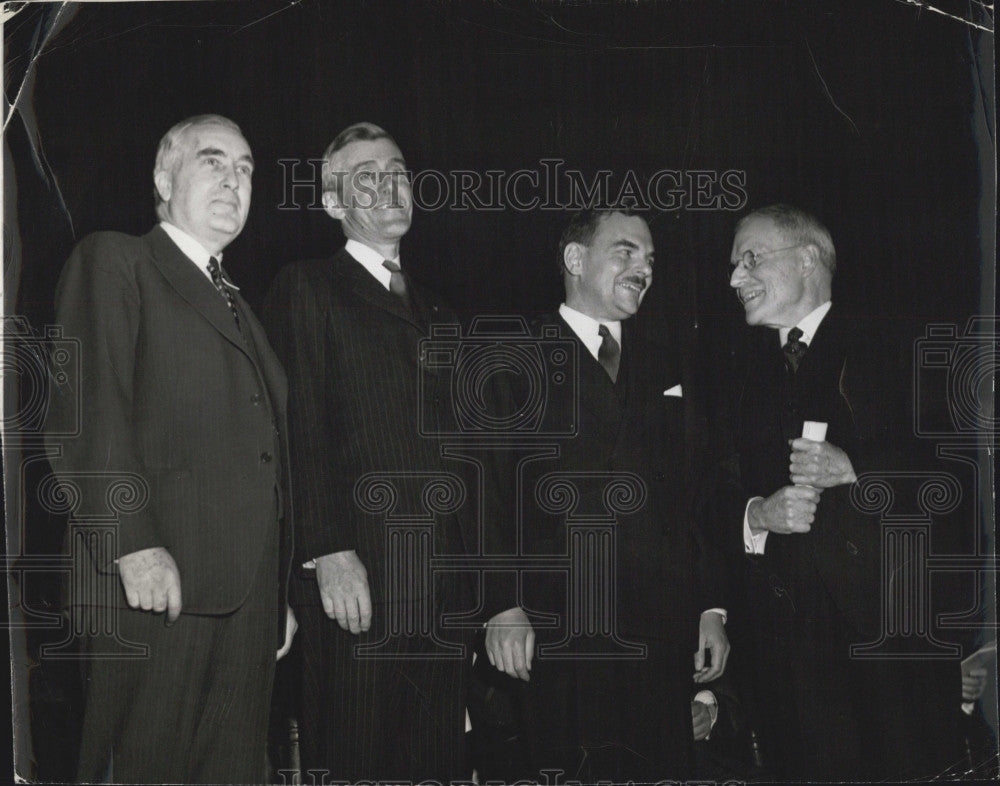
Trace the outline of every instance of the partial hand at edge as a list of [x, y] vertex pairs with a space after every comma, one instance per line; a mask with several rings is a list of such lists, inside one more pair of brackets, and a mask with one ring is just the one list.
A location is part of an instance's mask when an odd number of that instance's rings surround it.
[[711, 714], [709, 706], [701, 701], [693, 700], [691, 704], [693, 731], [694, 741], [700, 741], [708, 738], [713, 728]]
[[967, 669], [963, 666], [962, 673], [962, 700], [965, 702], [973, 702], [978, 700], [984, 693], [987, 686], [988, 669], [984, 667], [974, 667]]
[[355, 634], [369, 630], [372, 618], [372, 607], [366, 569], [354, 550], [347, 550], [316, 557], [316, 577], [324, 610], [329, 618], [336, 619], [341, 628]]
[[281, 660], [290, 651], [294, 636], [298, 628], [297, 620], [291, 607], [286, 604], [285, 633], [284, 642], [281, 648], [277, 652], [276, 661]]
[[783, 487], [768, 497], [751, 501], [747, 509], [747, 516], [751, 531], [757, 533], [765, 530], [778, 534], [795, 534], [808, 532], [814, 519], [821, 492], [808, 486], [791, 485]]
[[[708, 611], [702, 613], [699, 622], [699, 638], [698, 649], [694, 655], [695, 674], [693, 678], [696, 683], [706, 683], [721, 677], [724, 671], [730, 650], [730, 646], [724, 625], [722, 616], [716, 612]], [[704, 652], [707, 648], [711, 654], [711, 665], [706, 668]]]
[[173, 623], [180, 614], [182, 607], [181, 585], [179, 571], [174, 560], [168, 551], [162, 547], [151, 547], [122, 556], [117, 560], [119, 575], [130, 608], [159, 613], [166, 611], [168, 622]]
[[495, 615], [487, 622], [485, 642], [487, 654], [491, 664], [501, 671], [512, 677], [530, 681], [530, 672], [534, 653], [535, 633], [524, 611], [517, 606]]

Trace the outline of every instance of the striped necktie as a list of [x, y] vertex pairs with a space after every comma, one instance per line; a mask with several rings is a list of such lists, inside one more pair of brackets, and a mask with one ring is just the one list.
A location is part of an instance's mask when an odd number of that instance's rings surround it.
[[383, 260], [382, 266], [391, 272], [389, 290], [394, 295], [398, 297], [409, 307], [410, 303], [409, 295], [406, 280], [399, 264], [392, 260]]
[[235, 321], [237, 328], [241, 330], [240, 320], [234, 297], [230, 288], [226, 283], [224, 279], [221, 267], [217, 259], [214, 256], [209, 259], [208, 267], [212, 281], [217, 290], [227, 303]]

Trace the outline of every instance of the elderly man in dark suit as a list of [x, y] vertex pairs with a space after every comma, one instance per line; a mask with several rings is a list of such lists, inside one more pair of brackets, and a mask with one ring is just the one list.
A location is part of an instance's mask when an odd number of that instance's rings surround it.
[[[403, 153], [386, 131], [370, 123], [358, 123], [339, 133], [324, 154], [324, 204], [327, 214], [339, 222], [348, 242], [331, 258], [292, 264], [280, 272], [267, 299], [264, 318], [271, 338], [289, 373], [291, 450], [296, 517], [296, 598], [301, 626], [302, 658], [301, 754], [303, 769], [324, 771], [337, 779], [451, 780], [460, 777], [464, 764], [464, 661], [462, 647], [444, 645], [440, 622], [445, 611], [462, 607], [462, 587], [452, 574], [425, 573], [429, 553], [454, 555], [463, 552], [460, 497], [474, 505], [474, 489], [462, 479], [460, 467], [443, 459], [436, 433], [436, 411], [448, 403], [449, 390], [421, 355], [420, 341], [429, 335], [431, 323], [455, 321], [438, 298], [406, 276], [399, 245], [410, 227], [413, 206]], [[411, 543], [420, 566], [413, 566], [390, 534], [392, 522], [433, 521], [433, 537]], [[455, 510], [427, 493], [429, 483], [458, 483]]]
[[[727, 431], [735, 449], [728, 466], [729, 486], [716, 521], [722, 526], [746, 608], [745, 637], [733, 640], [751, 645], [746, 687], [752, 689], [765, 766], [777, 777], [798, 780], [929, 778], [942, 772], [959, 757], [950, 697], [958, 694], [958, 664], [851, 658], [850, 646], [879, 639], [881, 535], [878, 517], [861, 513], [851, 504], [850, 491], [860, 472], [895, 470], [900, 436], [887, 386], [898, 385], [878, 356], [886, 330], [876, 330], [832, 304], [831, 293], [837, 255], [829, 232], [814, 216], [788, 205], [775, 205], [752, 212], [738, 223], [732, 249], [731, 285], [744, 308], [747, 324], [755, 327], [733, 384]], [[804, 434], [805, 423], [821, 424], [825, 433]]]
[[[577, 345], [578, 383], [550, 391], [546, 415], [576, 427], [551, 459], [537, 459], [522, 467], [509, 485], [523, 490], [520, 540], [526, 562], [570, 554], [570, 571], [524, 570], [510, 608], [489, 620], [486, 637], [488, 658], [500, 670], [522, 680], [523, 734], [534, 778], [544, 770], [562, 770], [565, 778], [589, 783], [681, 779], [693, 774], [692, 688], [695, 681], [709, 681], [722, 674], [729, 650], [717, 590], [695, 574], [699, 552], [692, 523], [697, 446], [685, 427], [685, 399], [679, 347], [656, 351], [631, 330], [628, 320], [637, 313], [652, 282], [654, 251], [650, 230], [642, 217], [617, 210], [588, 210], [575, 215], [562, 235], [560, 262], [567, 300], [545, 322]], [[573, 524], [612, 517], [595, 562], [575, 553], [573, 543], [586, 535]], [[572, 511], [548, 511], [549, 483], [555, 478], [575, 488]], [[580, 615], [579, 602], [587, 596], [600, 598], [600, 607]], [[532, 626], [530, 615], [553, 615], [555, 628], [538, 616]], [[586, 628], [590, 636], [573, 636]]]
[[[96, 547], [75, 565], [73, 588], [104, 586], [106, 591], [69, 598], [87, 637], [86, 702], [79, 770], [81, 781], [204, 783], [259, 781], [265, 774], [266, 731], [275, 658], [284, 627], [283, 576], [289, 567], [278, 551], [291, 552], [284, 521], [286, 379], [258, 321], [221, 268], [222, 251], [241, 232], [249, 210], [254, 162], [248, 145], [236, 123], [216, 115], [203, 115], [176, 124], [161, 140], [154, 172], [158, 225], [144, 237], [102, 232], [82, 240], [65, 266], [56, 295], [57, 317], [67, 335], [80, 340], [82, 373], [78, 388], [55, 397], [47, 424], [52, 435], [72, 432], [73, 400], [79, 393], [81, 434], [69, 439], [51, 439], [53, 468], [60, 481], [80, 490], [77, 524], [101, 507], [111, 481], [131, 477], [137, 497], [147, 501], [119, 518], [115, 548]], [[118, 598], [117, 624], [109, 641], [103, 623], [109, 613], [87, 603], [92, 596]], [[149, 646], [145, 658], [127, 657], [137, 644]], [[113, 645], [129, 648], [116, 659]]]

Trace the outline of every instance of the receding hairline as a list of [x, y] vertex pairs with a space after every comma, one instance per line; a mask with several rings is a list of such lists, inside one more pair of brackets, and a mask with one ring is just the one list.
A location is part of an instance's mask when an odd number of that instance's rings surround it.
[[329, 191], [339, 191], [339, 181], [332, 169], [332, 163], [335, 156], [351, 144], [355, 142], [387, 140], [400, 151], [400, 161], [405, 162], [401, 149], [395, 139], [383, 128], [371, 122], [364, 121], [351, 124], [338, 133], [330, 144], [325, 149], [322, 158], [322, 183], [324, 192]]
[[768, 220], [789, 242], [813, 245], [817, 247], [822, 265], [829, 271], [831, 275], [835, 272], [837, 264], [835, 247], [830, 233], [826, 226], [814, 215], [805, 210], [783, 203], [779, 203], [756, 209], [738, 220], [735, 227], [736, 235], [752, 220]]
[[158, 147], [154, 168], [154, 172], [161, 171], [163, 161], [182, 137], [191, 129], [210, 126], [216, 126], [233, 131], [246, 141], [246, 137], [237, 123], [221, 115], [213, 114], [204, 114], [187, 118], [175, 124], [161, 137]]

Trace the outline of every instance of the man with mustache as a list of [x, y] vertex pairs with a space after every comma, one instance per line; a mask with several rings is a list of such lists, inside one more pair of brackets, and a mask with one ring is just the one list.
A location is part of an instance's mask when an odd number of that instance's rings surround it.
[[[540, 778], [542, 770], [561, 770], [564, 779], [590, 783], [682, 779], [692, 774], [692, 689], [694, 682], [708, 682], [723, 673], [729, 648], [718, 598], [698, 583], [694, 566], [699, 557], [692, 525], [694, 439], [686, 430], [680, 352], [677, 346], [655, 351], [629, 328], [653, 280], [654, 240], [644, 219], [625, 210], [587, 210], [575, 215], [561, 237], [560, 262], [566, 297], [557, 314], [545, 320], [577, 344], [577, 385], [550, 386], [546, 417], [575, 425], [575, 435], [558, 443], [554, 456], [526, 463], [508, 485], [522, 490], [521, 555], [530, 559], [572, 553], [567, 516], [544, 511], [547, 484], [554, 473], [577, 489], [571, 517], [607, 517], [617, 483], [638, 484], [637, 504], [616, 512], [613, 539], [602, 544], [598, 562], [610, 569], [610, 591], [599, 600], [598, 619], [580, 619], [578, 604], [584, 595], [607, 592], [581, 564], [566, 571], [522, 570], [510, 608], [492, 618], [487, 626], [486, 651], [494, 667], [522, 681], [522, 731], [531, 770], [527, 777]], [[577, 625], [595, 629], [566, 652], [558, 648]], [[554, 615], [555, 627], [538, 615]]]
[[[386, 131], [371, 123], [357, 123], [340, 132], [324, 153], [323, 202], [327, 215], [339, 221], [347, 242], [332, 258], [293, 264], [281, 270], [266, 301], [265, 318], [269, 334], [289, 373], [292, 472], [296, 521], [296, 579], [292, 586], [299, 609], [302, 649], [301, 757], [303, 770], [319, 770], [338, 780], [449, 781], [461, 777], [464, 764], [464, 664], [461, 649], [443, 653], [440, 621], [445, 610], [462, 608], [463, 588], [452, 573], [428, 576], [399, 569], [398, 541], [388, 542], [388, 517], [425, 519], [436, 501], [423, 495], [429, 479], [459, 475], [459, 462], [444, 460], [434, 432], [435, 413], [448, 402], [447, 376], [429, 367], [419, 348], [432, 323], [456, 321], [439, 299], [408, 277], [399, 247], [411, 224], [413, 205], [403, 153]], [[420, 542], [413, 547], [453, 556], [464, 551], [458, 519], [465, 508], [433, 515], [433, 543]], [[460, 491], [474, 505], [471, 485]], [[429, 421], [419, 422], [421, 401]]]
[[[78, 774], [81, 782], [158, 783], [247, 783], [266, 778], [266, 737], [276, 650], [281, 646], [290, 542], [284, 526], [287, 476], [284, 444], [287, 380], [260, 324], [221, 267], [222, 251], [241, 233], [250, 207], [254, 160], [238, 125], [219, 115], [202, 115], [177, 123], [161, 140], [154, 169], [157, 227], [141, 238], [103, 231], [81, 241], [66, 264], [56, 294], [57, 322], [81, 345], [81, 380], [55, 395], [47, 424], [53, 470], [62, 483], [79, 488], [79, 504], [71, 516], [75, 563], [70, 605], [85, 636], [85, 708]], [[89, 549], [76, 548], [89, 516], [105, 514], [117, 480], [133, 486], [135, 506], [121, 499], [115, 542], [84, 536]], [[74, 431], [76, 396], [81, 406], [78, 437], [56, 437]], [[102, 608], [100, 599], [108, 599], [117, 609]], [[137, 645], [149, 650], [136, 658]]]
[[[814, 216], [789, 205], [774, 205], [752, 212], [738, 222], [732, 248], [730, 284], [743, 306], [747, 324], [754, 328], [731, 392], [728, 432], [736, 453], [729, 459], [728, 499], [716, 518], [729, 552], [746, 610], [743, 631], [752, 667], [745, 676], [756, 698], [758, 731], [765, 764], [776, 778], [795, 780], [861, 780], [935, 777], [960, 758], [953, 697], [960, 695], [958, 663], [851, 658], [851, 645], [879, 641], [881, 630], [880, 604], [881, 531], [879, 517], [862, 513], [851, 504], [851, 488], [861, 472], [898, 470], [900, 430], [893, 425], [897, 414], [883, 380], [898, 385], [891, 363], [878, 360], [886, 331], [874, 329], [831, 302], [832, 281], [837, 261], [831, 234]], [[825, 423], [825, 434], [803, 439], [804, 422]]]

